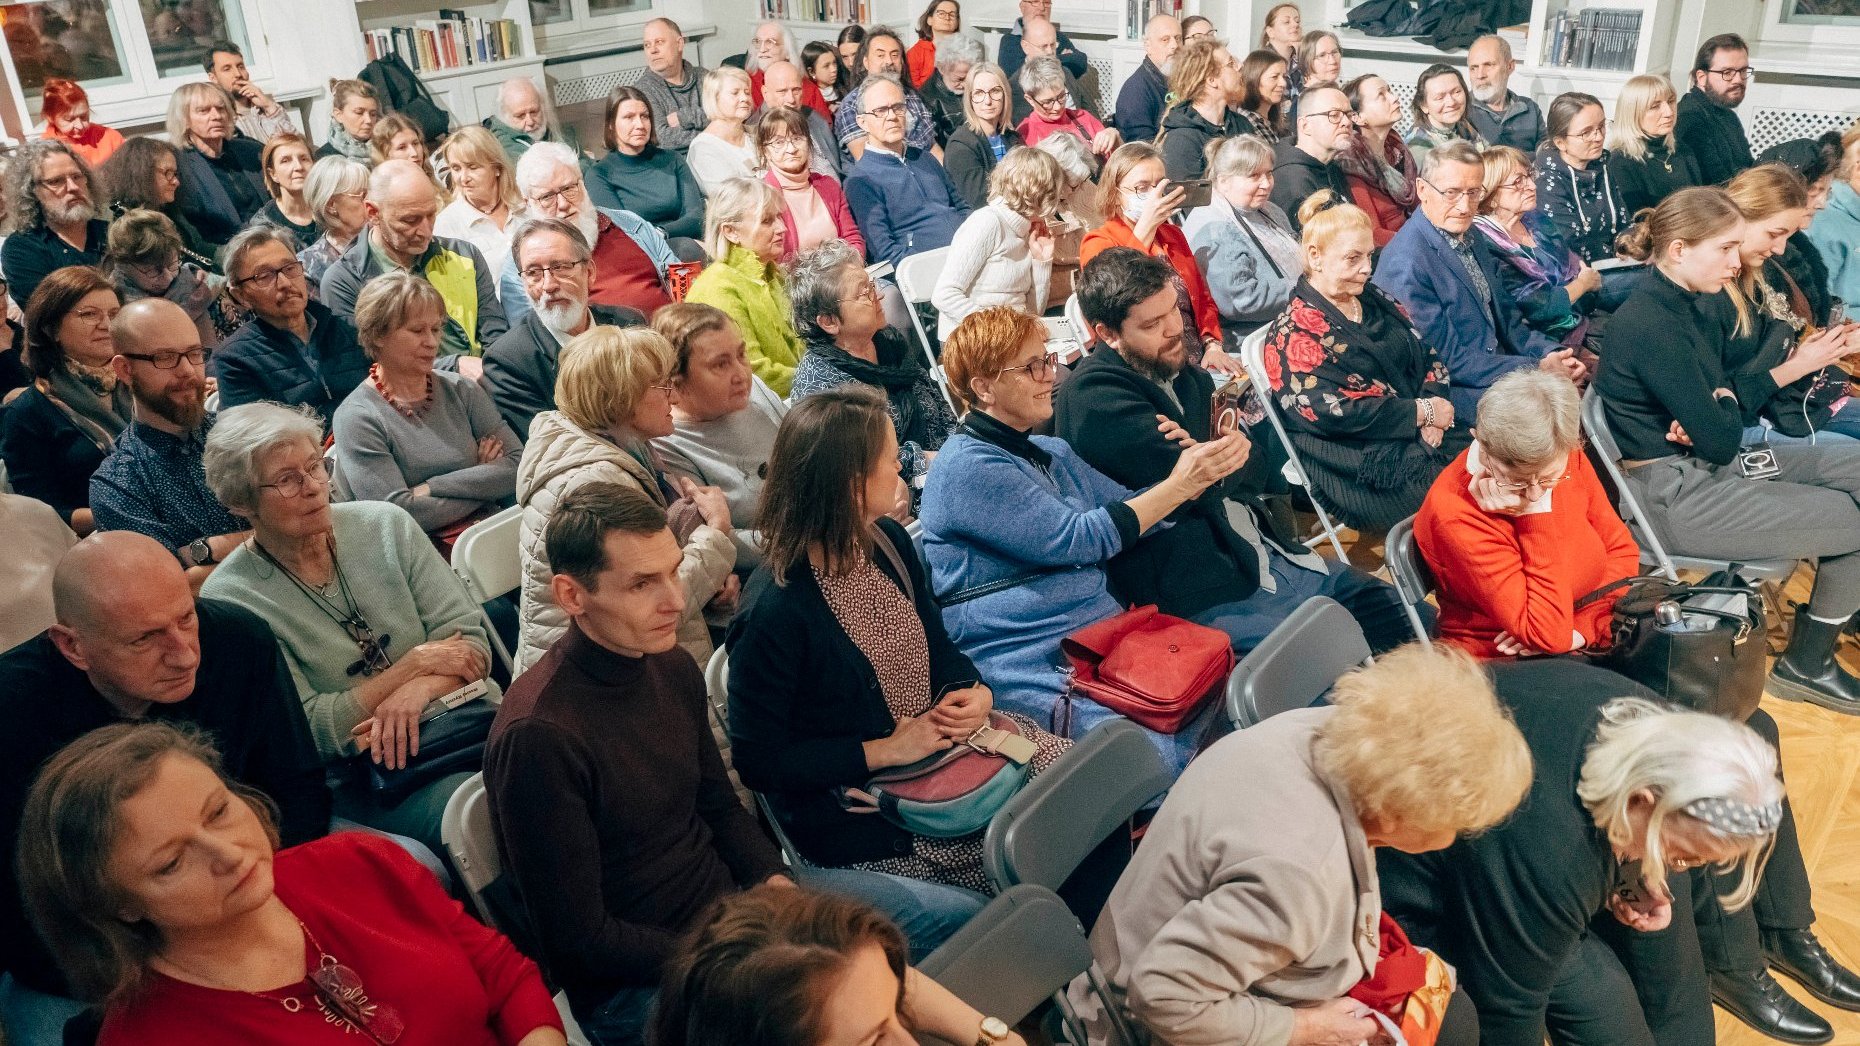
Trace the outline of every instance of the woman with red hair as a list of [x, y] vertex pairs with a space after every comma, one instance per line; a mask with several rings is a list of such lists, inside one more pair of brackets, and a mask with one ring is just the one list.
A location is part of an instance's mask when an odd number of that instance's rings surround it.
[[90, 104], [87, 93], [77, 82], [51, 77], [45, 81], [42, 90], [41, 115], [45, 124], [44, 137], [64, 142], [93, 169], [101, 165], [124, 143], [124, 136], [115, 129], [92, 122]]

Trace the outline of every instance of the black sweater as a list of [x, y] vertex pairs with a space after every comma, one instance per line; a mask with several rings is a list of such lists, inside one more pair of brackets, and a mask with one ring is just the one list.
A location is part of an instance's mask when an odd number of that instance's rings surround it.
[[[261, 619], [237, 605], [204, 599], [196, 601], [200, 661], [191, 695], [175, 703], [151, 705], [146, 719], [195, 725], [205, 731], [219, 749], [225, 771], [233, 779], [261, 791], [277, 805], [283, 846], [290, 846], [326, 835], [331, 809], [323, 762], [316, 750], [294, 685], [274, 635]], [[0, 771], [0, 968], [34, 990], [60, 995], [71, 994], [34, 932], [27, 926], [15, 877], [16, 838], [26, 794], [40, 767], [63, 746], [90, 731], [124, 719], [43, 633], [0, 657]]]
[[1674, 133], [1679, 146], [1692, 154], [1699, 168], [1700, 185], [1721, 185], [1755, 163], [1741, 120], [1734, 110], [1719, 105], [1695, 85], [1680, 99]]
[[[972, 209], [979, 209], [987, 204], [988, 181], [996, 162], [992, 148], [986, 138], [964, 125], [960, 125], [950, 134], [945, 146], [945, 168], [958, 193]], [[1003, 132], [1004, 146], [1009, 151], [1022, 143], [1017, 131], [1010, 128]]]
[[1618, 860], [1575, 792], [1582, 763], [1599, 723], [1601, 705], [1620, 696], [1655, 696], [1624, 677], [1574, 660], [1544, 659], [1491, 665], [1495, 686], [1530, 748], [1534, 780], [1516, 814], [1490, 831], [1461, 839], [1446, 850], [1415, 856], [1386, 847], [1377, 854], [1383, 906], [1418, 945], [1432, 947], [1459, 970], [1463, 986], [1477, 1007], [1483, 1046], [1540, 1046], [1545, 1036], [1545, 1014], [1551, 989], [1590, 921], [1606, 905], [1618, 873]]
[[1644, 208], [1654, 207], [1678, 189], [1702, 184], [1697, 162], [1689, 150], [1678, 143], [1669, 151], [1663, 138], [1644, 138], [1643, 143], [1647, 154], [1641, 159], [1634, 159], [1617, 150], [1609, 150], [1605, 161], [1628, 218]]
[[[1715, 389], [1734, 389], [1722, 362], [1736, 322], [1734, 311], [1724, 307], [1724, 293], [1700, 294], [1682, 289], [1655, 268], [1643, 277], [1607, 326], [1594, 386], [1603, 398], [1607, 420], [1625, 459], [1653, 459], [1684, 451], [1665, 437], [1676, 419], [1692, 441], [1692, 455], [1716, 465], [1730, 464], [1740, 448], [1745, 420], [1737, 399], [1715, 396]], [[1774, 383], [1755, 378], [1736, 390], [1737, 397], [1757, 396], [1766, 400], [1777, 391]]]
[[1177, 182], [1202, 178], [1207, 167], [1206, 149], [1209, 141], [1247, 133], [1250, 129], [1239, 110], [1227, 109], [1222, 126], [1217, 126], [1206, 119], [1189, 103], [1180, 103], [1169, 109], [1162, 118], [1160, 146], [1168, 179]]
[[[1732, 389], [1737, 392], [1746, 428], [1766, 417], [1777, 430], [1789, 436], [1806, 437], [1825, 426], [1831, 417], [1831, 405], [1846, 394], [1847, 376], [1837, 367], [1828, 367], [1779, 389], [1768, 372], [1786, 361], [1797, 343], [1798, 333], [1788, 322], [1774, 318], [1753, 302], [1750, 318], [1743, 331], [1734, 330], [1725, 344], [1723, 366], [1732, 379]], [[1786, 285], [1783, 271], [1777, 259], [1765, 261], [1765, 277], [1771, 287], [1781, 291]], [[1717, 307], [1735, 312], [1735, 306], [1725, 294]]]

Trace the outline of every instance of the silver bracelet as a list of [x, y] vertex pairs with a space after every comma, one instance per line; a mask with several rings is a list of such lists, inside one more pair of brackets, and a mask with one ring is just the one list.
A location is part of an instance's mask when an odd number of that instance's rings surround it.
[[1431, 400], [1421, 400], [1423, 418], [1422, 427], [1435, 427], [1435, 422], [1436, 412]]

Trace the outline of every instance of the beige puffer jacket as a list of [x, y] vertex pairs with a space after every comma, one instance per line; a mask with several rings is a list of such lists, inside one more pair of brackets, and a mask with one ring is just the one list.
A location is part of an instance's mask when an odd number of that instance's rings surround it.
[[[516, 497], [523, 510], [519, 542], [522, 572], [519, 649], [515, 652], [517, 673], [523, 671], [540, 658], [566, 629], [568, 618], [553, 602], [543, 532], [559, 499], [584, 484], [599, 481], [617, 482], [643, 491], [663, 506], [664, 498], [652, 476], [632, 456], [609, 439], [580, 428], [556, 410], [540, 412], [533, 420], [517, 477]], [[721, 590], [732, 570], [736, 553], [730, 537], [707, 524], [695, 529], [685, 547], [680, 572], [688, 603], [678, 631], [679, 643], [703, 667], [713, 651], [703, 614], [704, 605]]]

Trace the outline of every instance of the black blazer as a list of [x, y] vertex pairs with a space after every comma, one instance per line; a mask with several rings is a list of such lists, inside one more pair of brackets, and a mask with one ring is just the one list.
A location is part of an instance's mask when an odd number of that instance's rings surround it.
[[[826, 866], [839, 866], [909, 854], [912, 835], [879, 816], [845, 812], [832, 790], [864, 784], [870, 776], [862, 744], [890, 735], [897, 725], [887, 706], [874, 668], [843, 630], [826, 603], [811, 569], [804, 563], [786, 573], [786, 585], [778, 585], [766, 565], [758, 568], [748, 583], [743, 606], [729, 628], [729, 726], [734, 765], [744, 785], [767, 796], [795, 845], [810, 861]], [[905, 528], [888, 518], [877, 522], [904, 560], [928, 643], [932, 693], [979, 679], [974, 664], [949, 640], [927, 579]], [[878, 568], [895, 581], [897, 576], [886, 555], [874, 555]]]
[[68, 524], [76, 510], [89, 507], [90, 478], [107, 455], [58, 408], [35, 388], [28, 388], [0, 412], [0, 458], [5, 462], [9, 480], [16, 492], [49, 503]]
[[[985, 138], [959, 122], [945, 144], [945, 168], [960, 197], [966, 201], [972, 210], [986, 206], [988, 181], [996, 162], [992, 149]], [[1002, 133], [1005, 146], [1009, 151], [1022, 143], [1017, 131], [1010, 128]]]
[[[1274, 527], [1273, 518], [1260, 501], [1285, 457], [1275, 441], [1258, 440], [1244, 468], [1170, 514], [1171, 527], [1155, 530], [1107, 563], [1108, 582], [1114, 596], [1128, 605], [1156, 604], [1165, 613], [1188, 617], [1214, 606], [1247, 598], [1259, 587], [1258, 554], [1230, 525], [1224, 503], [1230, 499], [1248, 507], [1263, 527]], [[1211, 431], [1212, 377], [1198, 367], [1185, 366], [1171, 383], [1180, 407], [1153, 381], [1136, 371], [1113, 349], [1101, 345], [1079, 364], [1056, 394], [1055, 431], [1089, 464], [1128, 489], [1141, 490], [1167, 478], [1181, 450], [1157, 430], [1156, 415], [1171, 417], [1196, 439], [1206, 439]], [[1270, 536], [1285, 548], [1297, 547], [1296, 538], [1273, 529]]]
[[[555, 408], [555, 391], [560, 345], [534, 309], [488, 346], [483, 358], [483, 371], [479, 383], [520, 438], [527, 441], [530, 425], [537, 413]], [[643, 325], [647, 321], [642, 313], [629, 307], [590, 304], [594, 325], [625, 327]]]

